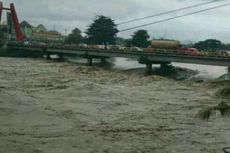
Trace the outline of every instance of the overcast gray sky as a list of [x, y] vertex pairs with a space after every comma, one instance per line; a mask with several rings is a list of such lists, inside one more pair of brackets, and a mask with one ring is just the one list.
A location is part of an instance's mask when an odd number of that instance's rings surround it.
[[[26, 20], [31, 24], [35, 26], [41, 23], [51, 30], [55, 29], [64, 34], [66, 28], [68, 33], [72, 31], [73, 28], [78, 27], [83, 32], [86, 30], [88, 25], [91, 24], [96, 15], [104, 15], [112, 18], [116, 22], [125, 21], [127, 20], [154, 14], [195, 4], [202, 3], [209, 0], [3, 0], [4, 5], [9, 5], [10, 2], [15, 3], [16, 8], [20, 21]], [[186, 17], [145, 27], [141, 28], [147, 30], [152, 38], [164, 38], [181, 40], [186, 41], [190, 40], [193, 41], [203, 40], [209, 38], [214, 38], [230, 43], [230, 6]], [[119, 26], [118, 29], [122, 29], [167, 18], [203, 9], [230, 2], [230, 0], [224, 0], [221, 2], [211, 4], [197, 8], [178, 12], [163, 16]], [[131, 36], [137, 29], [117, 34], [119, 36], [127, 38]]]

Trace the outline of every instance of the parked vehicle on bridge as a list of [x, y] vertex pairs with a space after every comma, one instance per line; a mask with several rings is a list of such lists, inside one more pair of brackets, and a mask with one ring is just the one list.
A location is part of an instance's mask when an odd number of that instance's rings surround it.
[[194, 56], [199, 55], [200, 55], [200, 53], [196, 48], [192, 48], [182, 47], [181, 43], [179, 42], [181, 41], [173, 40], [152, 40], [151, 45], [147, 48], [144, 49], [145, 52], [154, 52], [175, 54], [185, 54]]
[[186, 54], [196, 56], [197, 55], [201, 55], [201, 53], [197, 50], [199, 49], [193, 48], [182, 48], [181, 51], [182, 52]]
[[141, 51], [139, 52], [143, 51], [143, 49], [138, 47], [131, 47], [131, 49], [130, 47], [131, 51]]
[[205, 56], [220, 57], [230, 57], [230, 51], [203, 51], [201, 52], [200, 53], [200, 54]]
[[32, 43], [28, 41], [24, 41], [23, 44], [28, 46], [32, 44]]
[[120, 45], [108, 45], [108, 47], [107, 45], [108, 49], [115, 50], [124, 50], [126, 48]]
[[177, 50], [181, 48], [181, 45], [179, 41], [173, 40], [152, 40], [151, 44], [151, 48], [156, 49], [166, 49], [173, 50]]
[[105, 49], [105, 45], [89, 45], [88, 48], [93, 49]]
[[80, 43], [79, 45], [78, 43], [78, 47], [84, 48], [88, 48], [88, 45], [84, 43]]
[[221, 51], [218, 53], [222, 56], [230, 56], [230, 51]]

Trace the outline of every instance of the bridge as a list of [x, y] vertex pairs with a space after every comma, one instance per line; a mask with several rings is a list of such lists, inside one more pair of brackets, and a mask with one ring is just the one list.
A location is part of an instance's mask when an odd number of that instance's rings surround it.
[[[65, 46], [60, 46], [28, 45], [16, 43], [9, 43], [8, 48], [12, 50], [21, 50], [28, 51], [28, 53], [37, 53], [41, 55], [41, 57], [46, 54], [45, 58], [49, 59], [51, 54], [57, 54], [61, 58], [64, 56], [77, 56], [87, 58], [89, 65], [93, 65], [92, 64], [94, 58], [100, 58], [103, 62], [107, 58], [116, 57], [131, 58], [139, 61], [139, 63], [146, 65], [146, 74], [151, 74], [152, 70], [152, 64], [161, 64], [161, 68], [162, 67], [166, 66], [172, 62], [184, 63], [199, 64], [209, 65], [222, 66], [228, 67], [228, 71], [230, 74], [230, 56], [222, 56], [214, 55], [216, 56], [206, 55], [198, 55], [194, 56], [190, 54], [180, 53], [178, 51], [170, 50], [156, 50], [151, 52], [143, 51], [124, 50], [114, 49], [108, 49], [110, 50], [103, 49], [99, 49], [85, 48]], [[13, 20], [13, 25], [16, 36], [16, 40], [20, 42], [24, 40], [25, 36], [21, 31], [15, 8], [13, 3], [10, 4], [10, 8], [4, 8], [2, 2], [0, 2], [0, 22], [1, 20], [2, 10], [10, 11], [10, 15], [12, 15], [8, 17]]]
[[26, 51], [29, 53], [35, 52], [40, 53], [41, 57], [45, 55], [46, 59], [50, 59], [50, 55], [55, 54], [59, 56], [61, 58], [64, 56], [76, 56], [86, 58], [88, 59], [88, 63], [91, 67], [94, 58], [100, 59], [103, 61], [108, 58], [116, 57], [129, 58], [133, 59], [138, 60], [140, 64], [145, 64], [146, 66], [146, 74], [151, 74], [152, 70], [152, 65], [155, 64], [161, 64], [161, 66], [164, 66], [171, 63], [171, 62], [182, 63], [200, 64], [205, 65], [221, 66], [228, 67], [228, 72], [230, 72], [230, 56], [224, 56], [202, 55], [191, 55], [183, 53], [178, 53], [177, 51], [171, 50], [158, 50], [150, 52], [139, 51], [123, 50], [108, 49], [108, 50], [104, 49], [100, 49], [82, 48], [78, 47], [58, 46], [41, 46], [21, 45], [8, 45], [8, 48], [12, 50], [21, 50]]

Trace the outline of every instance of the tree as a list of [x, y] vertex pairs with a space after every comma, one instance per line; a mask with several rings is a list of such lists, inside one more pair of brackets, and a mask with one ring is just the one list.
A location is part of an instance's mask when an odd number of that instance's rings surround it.
[[116, 40], [115, 38], [118, 31], [116, 27], [116, 25], [113, 20], [108, 17], [103, 16], [101, 15], [102, 16], [97, 16], [87, 30], [86, 33], [88, 36], [88, 42], [92, 44], [107, 45], [108, 43], [110, 44], [114, 44]]
[[148, 40], [150, 37], [147, 32], [146, 30], [138, 30], [137, 33], [136, 31], [132, 37], [132, 44], [137, 47], [145, 48], [146, 47], [149, 45], [149, 41]]
[[222, 44], [222, 48], [220, 49], [226, 50], [230, 50], [230, 44]]
[[126, 39], [125, 42], [125, 46], [128, 47], [132, 47], [132, 39]]
[[196, 48], [200, 50], [201, 50], [216, 51], [217, 51], [217, 50], [222, 48], [222, 44], [221, 41], [214, 39], [206, 39], [208, 40], [197, 42], [199, 43], [194, 44], [194, 48]]
[[81, 32], [78, 28], [75, 28], [68, 36], [65, 41], [66, 44], [77, 44], [81, 43], [82, 39]]

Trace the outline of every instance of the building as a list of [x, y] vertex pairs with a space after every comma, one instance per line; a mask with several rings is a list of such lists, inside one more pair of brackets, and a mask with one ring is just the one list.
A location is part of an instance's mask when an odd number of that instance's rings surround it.
[[0, 25], [0, 46], [1, 48], [3, 44], [4, 45], [7, 39], [8, 35], [7, 31], [8, 33], [7, 24], [8, 23], [3, 23], [1, 24]]
[[40, 24], [36, 27], [34, 27], [26, 21], [23, 21], [20, 25], [22, 31], [25, 35], [27, 39], [34, 41], [37, 41], [49, 43], [49, 42], [54, 43], [62, 43], [64, 40], [64, 36], [62, 36], [62, 34], [58, 32], [53, 30], [49, 31], [48, 31], [44, 25]]
[[63, 42], [64, 40], [64, 38], [59, 32], [55, 31], [39, 32], [34, 31], [33, 34], [33, 39], [36, 40], [46, 42]]
[[12, 16], [11, 12], [7, 12], [7, 28], [8, 38], [7, 36], [8, 40], [17, 40], [16, 34], [15, 27], [13, 23]]
[[24, 34], [26, 37], [27, 38], [32, 38], [33, 32], [33, 27], [26, 21], [24, 21], [20, 23], [21, 30]]
[[34, 32], [38, 33], [39, 32], [47, 32], [47, 30], [44, 25], [41, 24], [39, 25], [38, 26], [34, 28]]
[[8, 26], [6, 22], [2, 22], [0, 25], [0, 29], [1, 33], [8, 35], [7, 34], [8, 30]]

